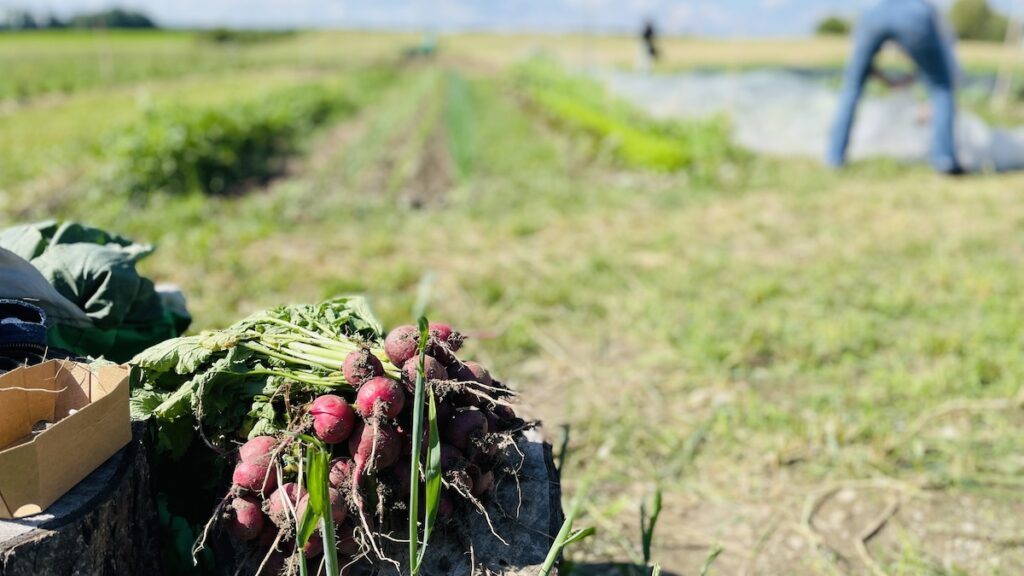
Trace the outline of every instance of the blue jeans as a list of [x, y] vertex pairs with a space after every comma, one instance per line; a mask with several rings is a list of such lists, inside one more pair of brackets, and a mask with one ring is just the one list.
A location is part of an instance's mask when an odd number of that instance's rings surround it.
[[886, 41], [894, 41], [913, 60], [927, 88], [932, 108], [932, 128], [930, 161], [935, 169], [942, 172], [952, 172], [960, 169], [956, 157], [954, 135], [955, 101], [954, 77], [955, 65], [951, 44], [943, 37], [934, 8], [922, 0], [882, 0], [878, 6], [864, 14], [855, 31], [853, 53], [847, 66], [837, 114], [825, 161], [834, 168], [843, 165], [858, 102], [871, 69], [873, 60]]

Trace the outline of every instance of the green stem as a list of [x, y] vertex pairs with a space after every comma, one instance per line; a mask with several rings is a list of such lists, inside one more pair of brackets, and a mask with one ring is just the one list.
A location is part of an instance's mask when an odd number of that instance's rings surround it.
[[417, 371], [414, 394], [412, 432], [412, 446], [410, 470], [409, 541], [409, 559], [411, 576], [416, 576], [419, 570], [418, 535], [419, 492], [420, 474], [419, 458], [421, 453], [423, 421], [423, 406], [425, 363], [425, 349], [428, 338], [424, 337], [425, 318], [420, 318], [421, 334], [419, 349], [419, 366]]
[[351, 389], [350, 385], [342, 379], [334, 379], [322, 377], [309, 373], [284, 370], [261, 369], [251, 371], [250, 374], [274, 376], [297, 381], [315, 386], [319, 386], [336, 389], [340, 388], [345, 389]]
[[565, 542], [569, 538], [575, 519], [579, 512], [581, 505], [581, 500], [582, 490], [574, 499], [567, 514], [559, 532], [556, 536], [538, 576], [547, 576], [557, 562], [565, 546]]
[[343, 363], [348, 353], [356, 350], [355, 346], [346, 351], [342, 351], [296, 341], [288, 344], [287, 347], [290, 350], [311, 355], [316, 356], [336, 362]]
[[338, 558], [337, 545], [335, 530], [331, 516], [330, 501], [328, 495], [328, 509], [321, 521], [321, 529], [324, 545], [324, 553], [326, 573], [327, 576], [340, 576], [340, 570]]
[[300, 365], [311, 366], [334, 372], [340, 369], [340, 366], [332, 366], [320, 363], [317, 359], [293, 352], [290, 354], [275, 350], [261, 344], [249, 342], [241, 344], [241, 346], [288, 363]]

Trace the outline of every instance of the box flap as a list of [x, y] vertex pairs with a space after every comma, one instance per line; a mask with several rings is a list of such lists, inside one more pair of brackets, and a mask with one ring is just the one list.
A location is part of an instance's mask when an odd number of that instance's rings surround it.
[[0, 451], [15, 442], [31, 434], [33, 425], [42, 420], [51, 421], [55, 419], [56, 402], [59, 396], [53, 375], [56, 364], [48, 363], [41, 365], [17, 369], [0, 376]]
[[8, 508], [6, 516], [0, 509], [0, 517], [20, 517], [19, 510], [27, 503], [36, 503], [40, 501], [41, 486], [40, 477], [41, 469], [38, 457], [38, 452], [34, 443], [30, 443], [0, 452], [0, 497], [4, 502], [4, 508]]
[[58, 396], [54, 411], [54, 417], [58, 420], [67, 416], [72, 409], [81, 410], [94, 399], [92, 390], [95, 385], [96, 377], [87, 365], [69, 361], [56, 361], [54, 367], [54, 389], [64, 391]]
[[13, 515], [9, 508], [7, 507], [2, 495], [0, 493], [0, 518], [9, 518], [13, 516]]

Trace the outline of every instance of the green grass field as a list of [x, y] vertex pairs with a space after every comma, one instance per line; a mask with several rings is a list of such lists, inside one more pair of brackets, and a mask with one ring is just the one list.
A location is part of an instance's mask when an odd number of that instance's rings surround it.
[[[1024, 574], [1024, 331], [1023, 176], [1009, 175], [946, 179], [923, 168], [873, 161], [836, 174], [811, 161], [724, 157], [713, 179], [625, 167], [591, 138], [548, 121], [532, 107], [505, 68], [544, 43], [570, 60], [588, 50], [598, 63], [623, 64], [633, 55], [624, 39], [465, 36], [444, 40], [436, 61], [400, 64], [396, 55], [416, 37], [313, 32], [224, 52], [180, 33], [151, 35], [0, 36], [0, 67], [13, 62], [18, 72], [0, 82], [0, 187], [3, 224], [48, 217], [77, 218], [159, 245], [143, 271], [185, 289], [198, 329], [223, 326], [254, 310], [286, 301], [312, 301], [342, 292], [366, 292], [388, 326], [408, 322], [422, 277], [433, 275], [432, 317], [451, 321], [474, 335], [468, 349], [514, 387], [557, 445], [563, 425], [569, 432], [563, 480], [567, 498], [587, 489], [580, 526], [595, 526], [599, 533], [567, 553], [576, 566], [641, 562], [638, 505], [660, 485], [665, 501], [652, 556], [674, 574], [696, 574], [714, 546], [724, 548], [708, 574]], [[393, 80], [364, 87], [358, 110], [310, 133], [283, 177], [234, 197], [156, 195], [141, 205], [96, 185], [105, 140], [143, 117], [146, 107], [168, 104], [229, 106], [277, 89], [327, 80], [344, 82], [381, 66], [395, 69]], [[844, 47], [832, 41], [727, 44], [683, 40], [669, 45], [670, 65], [834, 64]], [[103, 41], [115, 71], [105, 78], [84, 72]], [[980, 68], [996, 65], [1000, 51], [968, 45], [966, 60]]]

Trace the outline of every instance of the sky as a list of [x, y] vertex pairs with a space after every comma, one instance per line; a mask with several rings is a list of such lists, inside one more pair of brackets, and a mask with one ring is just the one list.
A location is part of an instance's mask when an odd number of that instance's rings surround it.
[[[263, 28], [350, 27], [450, 30], [478, 29], [520, 31], [568, 31], [633, 32], [645, 17], [653, 17], [665, 33], [721, 37], [784, 37], [810, 34], [815, 23], [828, 14], [852, 15], [877, 0], [367, 0], [118, 0], [117, 5], [144, 10], [166, 27], [208, 27], [219, 26]], [[52, 11], [61, 15], [109, 7], [113, 0], [0, 0], [0, 10], [27, 7], [39, 12]], [[1024, 4], [1024, 0], [990, 0], [1003, 11]], [[938, 4], [948, 4], [950, 0], [939, 0]]]

